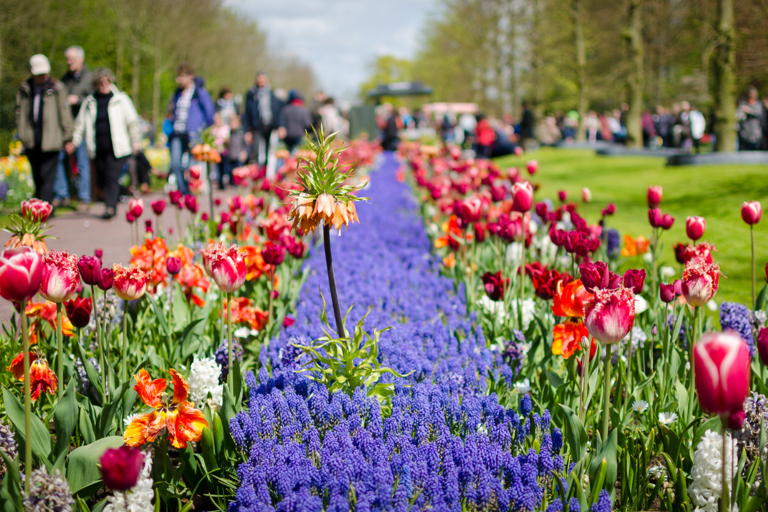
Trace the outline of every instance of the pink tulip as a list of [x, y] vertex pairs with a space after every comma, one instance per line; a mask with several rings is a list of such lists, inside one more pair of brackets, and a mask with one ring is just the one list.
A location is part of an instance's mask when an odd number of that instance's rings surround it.
[[768, 328], [761, 328], [758, 334], [757, 341], [757, 349], [759, 358], [763, 365], [768, 366]]
[[88, 285], [98, 285], [101, 279], [102, 273], [102, 266], [101, 259], [95, 256], [81, 256], [77, 263], [79, 272], [84, 282]]
[[456, 210], [457, 216], [466, 224], [475, 223], [479, 221], [482, 215], [482, 202], [480, 198], [476, 196], [459, 202], [458, 202]]
[[22, 201], [21, 206], [22, 215], [24, 219], [36, 222], [45, 222], [53, 211], [52, 205], [45, 201], [35, 198]]
[[616, 207], [614, 203], [609, 203], [606, 208], [603, 212], [603, 216], [610, 215], [614, 215], [616, 211]]
[[167, 205], [166, 201], [162, 199], [157, 199], [159, 200], [156, 200], [151, 203], [151, 207], [155, 215], [162, 215], [163, 212]]
[[149, 275], [138, 267], [131, 265], [129, 269], [117, 264], [113, 264], [113, 286], [115, 291], [119, 297], [127, 301], [136, 300], [142, 297], [146, 291], [149, 279]]
[[622, 282], [622, 277], [610, 271], [607, 265], [601, 261], [596, 262], [582, 263], [579, 267], [581, 280], [586, 290], [592, 293], [596, 290], [605, 290], [618, 288]]
[[24, 305], [26, 300], [34, 296], [38, 291], [42, 282], [43, 264], [41, 255], [28, 247], [24, 246], [13, 249], [7, 249], [0, 253], [0, 296], [9, 301]]
[[538, 170], [539, 165], [537, 160], [529, 160], [526, 164], [526, 168], [527, 170], [530, 175], [534, 175]]
[[648, 207], [651, 209], [656, 208], [659, 206], [662, 200], [663, 190], [661, 186], [651, 186], [648, 188], [647, 195]]
[[619, 342], [628, 334], [634, 323], [635, 309], [635, 297], [631, 290], [623, 288], [608, 290], [595, 289], [594, 294], [594, 300], [586, 304], [586, 311], [585, 324], [591, 335], [596, 339], [606, 344], [614, 344]]
[[686, 301], [690, 306], [699, 307], [706, 305], [717, 293], [720, 272], [718, 263], [710, 264], [699, 257], [688, 262], [685, 267], [682, 278], [681, 289]]
[[732, 331], [707, 333], [694, 345], [694, 358], [695, 384], [698, 394], [699, 401], [703, 409], [712, 414], [728, 416], [743, 410], [743, 404], [749, 393], [750, 373], [750, 352], [747, 345], [738, 334]]
[[658, 228], [662, 226], [663, 218], [663, 214], [659, 208], [654, 207], [654, 208], [649, 209], [648, 216], [650, 225], [654, 228]]
[[558, 199], [562, 202], [566, 202], [567, 200], [568, 195], [567, 191], [563, 190], [562, 190], [558, 192]]
[[586, 187], [585, 186], [582, 190], [582, 201], [585, 203], [590, 203], [592, 199], [592, 195], [590, 189]]
[[689, 216], [686, 221], [686, 233], [689, 238], [695, 242], [701, 238], [702, 238], [706, 228], [706, 223], [705, 218], [697, 216]]
[[516, 146], [514, 150], [514, 155], [517, 156], [521, 156], [523, 153], [523, 148], [519, 146]]
[[137, 484], [144, 463], [145, 455], [139, 448], [124, 446], [114, 449], [107, 449], [101, 457], [99, 463], [102, 480], [106, 488], [115, 491], [123, 492], [129, 490]]
[[232, 293], [237, 290], [244, 284], [246, 277], [246, 264], [242, 253], [240, 253], [237, 246], [233, 244], [232, 246], [209, 254], [212, 277], [221, 291], [225, 293]]
[[130, 212], [135, 218], [139, 218], [143, 213], [144, 204], [142, 199], [134, 199], [129, 200], [129, 206], [128, 208]]
[[166, 268], [169, 274], [176, 275], [180, 273], [182, 265], [180, 258], [174, 257], [168, 257], [166, 260]]
[[40, 293], [45, 299], [56, 303], [60, 303], [66, 301], [77, 291], [77, 287], [80, 282], [80, 276], [78, 270], [78, 261], [76, 255], [70, 255], [65, 251], [60, 251], [54, 250], [43, 257], [42, 284], [41, 282]]
[[533, 204], [533, 190], [531, 184], [527, 182], [516, 182], [512, 187], [511, 193], [513, 200], [513, 210], [515, 211], [524, 213], [529, 211]]
[[664, 230], [669, 230], [673, 226], [675, 218], [668, 214], [664, 214], [662, 217], [661, 223], [660, 227]]
[[103, 268], [102, 271], [102, 275], [101, 280], [98, 284], [98, 287], [104, 291], [111, 289], [113, 285], [114, 275], [114, 271], [109, 268]]
[[675, 289], [675, 285], [671, 284], [661, 283], [660, 286], [660, 297], [663, 303], [670, 303], [675, 300], [676, 296]]
[[750, 201], [742, 203], [741, 214], [742, 218], [744, 222], [750, 225], [754, 225], [760, 221], [762, 216], [762, 209], [761, 204], [757, 201]]
[[283, 261], [285, 257], [286, 253], [286, 248], [280, 245], [276, 244], [270, 244], [262, 250], [262, 257], [265, 263], [271, 265], [275, 266], [279, 266]]

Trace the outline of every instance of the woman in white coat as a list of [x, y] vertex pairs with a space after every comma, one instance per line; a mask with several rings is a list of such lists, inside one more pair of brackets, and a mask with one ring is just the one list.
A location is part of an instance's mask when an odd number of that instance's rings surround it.
[[108, 68], [100, 68], [93, 71], [93, 79], [94, 93], [84, 99], [76, 120], [72, 143], [65, 147], [70, 154], [84, 139], [89, 157], [95, 161], [99, 186], [103, 189], [105, 200], [105, 208], [102, 219], [114, 218], [120, 190], [119, 181], [126, 159], [141, 149], [141, 130], [138, 116], [130, 97], [113, 86], [114, 76]]

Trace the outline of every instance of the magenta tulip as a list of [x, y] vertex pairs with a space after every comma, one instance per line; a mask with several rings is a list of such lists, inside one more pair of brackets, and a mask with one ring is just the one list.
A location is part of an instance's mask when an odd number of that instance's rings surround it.
[[685, 267], [682, 278], [681, 287], [682, 293], [685, 297], [686, 301], [690, 306], [699, 307], [706, 305], [716, 295], [718, 287], [720, 271], [718, 263], [710, 264], [699, 257], [688, 262]]
[[169, 191], [168, 195], [170, 203], [176, 207], [180, 209], [183, 207], [182, 200], [182, 195], [181, 191], [175, 190], [177, 191]]
[[638, 295], [642, 292], [646, 275], [646, 271], [643, 269], [630, 269], [625, 272], [623, 279], [623, 283], [624, 287], [632, 290], [634, 294]]
[[135, 219], [139, 218], [143, 213], [144, 204], [142, 199], [130, 199], [128, 209]]
[[664, 214], [662, 217], [661, 225], [660, 227], [664, 230], [669, 230], [673, 226], [675, 218], [668, 214]]
[[649, 222], [652, 228], [657, 228], [662, 227], [663, 215], [660, 209], [654, 207], [649, 210], [648, 215]]
[[95, 249], [94, 252], [94, 256], [101, 260], [103, 256], [103, 250], [101, 249]]
[[196, 214], [198, 210], [198, 204], [195, 196], [191, 195], [184, 195], [184, 204], [185, 208], [191, 212], [191, 213]]
[[674, 301], [677, 296], [675, 292], [675, 285], [671, 284], [661, 283], [660, 286], [660, 297], [663, 302], [668, 304]]
[[286, 248], [280, 245], [276, 244], [272, 244], [265, 247], [262, 251], [262, 257], [265, 263], [275, 266], [279, 266], [283, 261], [285, 257], [286, 253]]
[[47, 300], [57, 303], [63, 302], [71, 297], [75, 293], [80, 282], [80, 276], [78, 270], [78, 261], [76, 255], [70, 255], [65, 251], [60, 251], [54, 250], [43, 257], [42, 283], [40, 289], [40, 294]]
[[165, 209], [167, 205], [166, 201], [162, 199], [157, 199], [159, 200], [156, 200], [151, 203], [151, 207], [155, 215], [162, 215], [162, 214]]
[[472, 224], [477, 222], [481, 219], [482, 213], [482, 202], [480, 198], [476, 196], [471, 198], [458, 202], [456, 209], [457, 216], [466, 224]]
[[528, 172], [530, 175], [534, 175], [538, 170], [539, 165], [537, 160], [531, 160], [526, 163], [526, 168]]
[[686, 233], [689, 238], [695, 242], [701, 238], [702, 238], [706, 228], [706, 222], [703, 217], [695, 216], [689, 216], [686, 221]]
[[529, 211], [533, 204], [533, 189], [529, 182], [517, 182], [512, 187], [511, 193], [513, 200], [513, 210], [519, 212], [524, 213]]
[[599, 261], [596, 262], [582, 263], [579, 267], [582, 282], [587, 291], [592, 293], [596, 290], [606, 290], [618, 288], [622, 282], [622, 277], [610, 271], [606, 263]]
[[663, 190], [661, 186], [651, 186], [648, 188], [647, 195], [648, 207], [651, 209], [656, 208], [659, 206], [662, 200]]
[[176, 275], [180, 273], [182, 265], [181, 259], [176, 257], [168, 257], [166, 260], [166, 268], [169, 274]]
[[101, 281], [98, 283], [98, 287], [104, 291], [111, 289], [113, 285], [114, 275], [114, 271], [110, 268], [103, 268], [102, 271]]
[[760, 361], [763, 363], [761, 364], [768, 366], [768, 328], [761, 328], [758, 334], [757, 341], [757, 349]]
[[562, 190], [558, 192], [558, 199], [562, 202], [566, 202], [568, 196], [567, 191], [563, 190]]
[[614, 203], [609, 203], [606, 208], [606, 209], [603, 210], [603, 216], [610, 216], [614, 215], [616, 211], [616, 207]]
[[81, 278], [86, 284], [91, 286], [98, 285], [101, 279], [102, 273], [101, 259], [94, 256], [81, 256], [77, 263]]
[[595, 289], [594, 294], [594, 300], [586, 305], [585, 325], [593, 337], [605, 344], [615, 344], [622, 340], [629, 332], [634, 324], [635, 308], [635, 297], [631, 290], [623, 288], [612, 290]]
[[757, 223], [761, 220], [762, 214], [762, 209], [761, 204], [757, 201], [750, 201], [748, 202], [744, 202], [741, 209], [741, 214], [743, 221], [749, 225], [753, 225]]
[[0, 295], [7, 300], [25, 305], [26, 300], [34, 296], [40, 288], [42, 280], [43, 266], [42, 256], [28, 247], [24, 246], [13, 249], [7, 249], [0, 253]]
[[144, 463], [145, 455], [139, 448], [124, 446], [114, 449], [107, 449], [101, 457], [99, 463], [102, 480], [106, 488], [115, 491], [124, 492], [134, 487], [137, 483]]
[[212, 277], [221, 291], [225, 293], [232, 293], [240, 288], [244, 284], [246, 276], [246, 264], [242, 253], [240, 253], [237, 246], [233, 244], [232, 246], [215, 251], [209, 254]]
[[590, 203], [592, 199], [592, 195], [590, 189], [586, 187], [585, 186], [582, 190], [582, 201], [585, 203]]
[[129, 211], [127, 211], [126, 214], [126, 221], [130, 224], [134, 222], [136, 220], [134, 215]]
[[703, 409], [710, 413], [726, 417], [743, 410], [743, 403], [749, 394], [750, 372], [750, 352], [747, 345], [738, 334], [732, 331], [706, 333], [694, 346], [694, 362], [695, 384], [698, 394], [699, 401]]
[[52, 205], [45, 201], [35, 198], [27, 200], [21, 202], [22, 218], [36, 222], [45, 222], [49, 217], [53, 210]]

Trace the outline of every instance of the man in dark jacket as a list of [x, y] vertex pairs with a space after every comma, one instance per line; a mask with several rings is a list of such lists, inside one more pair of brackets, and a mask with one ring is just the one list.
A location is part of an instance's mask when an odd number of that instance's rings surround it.
[[260, 151], [263, 147], [264, 163], [265, 167], [268, 159], [270, 138], [273, 131], [278, 127], [282, 102], [275, 95], [270, 86], [267, 74], [262, 71], [257, 74], [255, 85], [247, 91], [245, 99], [245, 109], [242, 119], [242, 123], [245, 134], [245, 141], [247, 145], [252, 146], [251, 160], [258, 163]]
[[[68, 94], [67, 99], [71, 109], [73, 120], [77, 117], [83, 100], [92, 93], [92, 74], [85, 64], [85, 53], [81, 46], [71, 46], [64, 52], [68, 65], [68, 72], [62, 77], [61, 82], [66, 86]], [[77, 183], [78, 197], [81, 201], [78, 205], [78, 210], [86, 212], [91, 201], [90, 162], [86, 148], [85, 140], [76, 149], [74, 155], [77, 166], [78, 179]], [[68, 173], [71, 175], [72, 170], [70, 158], [62, 151], [57, 171], [56, 180], [54, 186], [55, 202], [68, 202], [70, 195]]]
[[289, 152], [293, 153], [293, 151], [307, 131], [312, 127], [312, 120], [309, 111], [304, 105], [304, 99], [300, 92], [295, 89], [291, 89], [289, 96], [288, 104], [282, 108], [280, 118], [280, 126], [278, 133], [285, 143]]
[[523, 146], [526, 150], [530, 149], [535, 141], [535, 118], [533, 113], [529, 108], [526, 102], [522, 102], [523, 113], [520, 124], [520, 135], [522, 140]]
[[53, 202], [53, 189], [60, 152], [66, 142], [71, 142], [73, 130], [73, 121], [67, 98], [67, 89], [62, 83], [50, 78], [50, 65], [46, 56], [38, 54], [30, 58], [31, 77], [20, 84], [17, 96], [17, 121], [18, 135], [24, 147], [25, 154], [30, 161], [35, 188], [35, 197], [49, 202]]
[[182, 64], [177, 68], [176, 81], [178, 86], [171, 101], [172, 112], [171, 116], [172, 126], [172, 132], [169, 138], [169, 143], [171, 155], [171, 171], [175, 177], [178, 188], [185, 195], [190, 192], [184, 175], [183, 156], [189, 152], [191, 146], [198, 142], [200, 132], [213, 124], [215, 107], [210, 95], [205, 88], [203, 78], [195, 77], [193, 68], [188, 64]]

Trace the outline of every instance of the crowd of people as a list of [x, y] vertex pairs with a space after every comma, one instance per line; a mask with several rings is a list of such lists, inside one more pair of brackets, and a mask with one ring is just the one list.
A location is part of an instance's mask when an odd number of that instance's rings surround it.
[[121, 198], [149, 191], [151, 166], [143, 151], [147, 143], [168, 147], [170, 158], [169, 182], [184, 194], [189, 193], [188, 169], [196, 163], [190, 149], [203, 137], [204, 131], [213, 137], [215, 147], [223, 157], [221, 163], [209, 165], [210, 180], [223, 189], [230, 183], [233, 169], [249, 162], [267, 166], [274, 153], [274, 145], [281, 141], [290, 153], [298, 148], [306, 132], [323, 126], [327, 132], [347, 130], [348, 125], [332, 98], [319, 91], [308, 106], [299, 90], [272, 89], [266, 72], [258, 71], [254, 85], [241, 97], [224, 86], [215, 101], [206, 88], [204, 79], [196, 75], [190, 64], [180, 64], [176, 70], [176, 89], [171, 97], [162, 127], [161, 139], [156, 141], [154, 125], [138, 114], [130, 96], [116, 88], [114, 74], [107, 68], [89, 69], [85, 62], [85, 53], [80, 46], [71, 46], [64, 52], [69, 71], [59, 80], [52, 78], [50, 60], [40, 53], [30, 58], [30, 77], [19, 86], [17, 97], [17, 134], [31, 167], [36, 196], [58, 207], [70, 204], [70, 189], [77, 197], [76, 210], [87, 213], [94, 197], [103, 198], [105, 207], [101, 215], [102, 219], [111, 219]]

